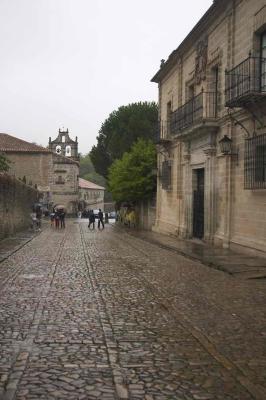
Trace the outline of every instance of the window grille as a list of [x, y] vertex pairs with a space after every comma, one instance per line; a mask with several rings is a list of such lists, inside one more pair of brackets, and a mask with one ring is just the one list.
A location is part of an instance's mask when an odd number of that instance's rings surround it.
[[244, 189], [266, 189], [266, 133], [252, 138], [246, 139], [245, 144], [244, 171]]
[[170, 160], [165, 160], [167, 161], [163, 161], [162, 166], [162, 177], [161, 175], [162, 183], [162, 189], [167, 190], [171, 190], [172, 188], [172, 161]]
[[63, 176], [58, 176], [58, 177], [55, 183], [58, 184], [64, 184], [65, 182], [63, 178], [61, 177]]

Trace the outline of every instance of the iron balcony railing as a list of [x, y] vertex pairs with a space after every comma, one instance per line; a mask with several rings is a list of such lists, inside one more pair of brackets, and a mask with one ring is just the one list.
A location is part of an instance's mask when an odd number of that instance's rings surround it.
[[157, 129], [155, 135], [155, 143], [161, 143], [164, 141], [170, 140], [170, 121], [164, 121], [160, 120], [162, 121], [158, 121], [158, 124]]
[[205, 121], [209, 119], [215, 119], [217, 116], [217, 106], [218, 92], [202, 92], [191, 99], [182, 106], [172, 113], [171, 120], [171, 124], [170, 129], [172, 134], [178, 134], [183, 130], [192, 126], [195, 124]]
[[248, 58], [235, 67], [229, 71], [225, 71], [225, 105], [228, 107], [235, 107], [242, 106], [250, 97], [263, 94], [266, 94], [266, 58], [248, 56]]

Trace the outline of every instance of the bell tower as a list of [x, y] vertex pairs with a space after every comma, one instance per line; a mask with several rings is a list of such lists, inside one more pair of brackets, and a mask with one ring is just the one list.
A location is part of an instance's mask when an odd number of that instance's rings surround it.
[[50, 136], [49, 139], [49, 149], [55, 153], [72, 159], [78, 161], [79, 161], [78, 150], [78, 142], [77, 137], [76, 135], [75, 141], [70, 138], [68, 129], [67, 129], [61, 128], [63, 129], [59, 129], [57, 138], [56, 139], [52, 141]]

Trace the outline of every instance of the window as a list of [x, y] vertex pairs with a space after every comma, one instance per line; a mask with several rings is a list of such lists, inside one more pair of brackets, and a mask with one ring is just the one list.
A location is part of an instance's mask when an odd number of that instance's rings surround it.
[[187, 91], [187, 100], [192, 100], [190, 99], [194, 98], [195, 94], [195, 88], [194, 84], [190, 85], [189, 84]]
[[211, 93], [213, 93], [213, 98], [209, 105], [209, 107], [213, 108], [212, 113], [216, 118], [217, 116], [217, 110], [219, 102], [219, 97], [218, 99], [219, 90], [218, 92], [219, 86], [218, 88], [219, 82], [219, 68], [216, 64], [216, 66], [212, 68], [211, 73], [211, 77], [210, 88]]
[[262, 92], [266, 92], [266, 30], [261, 36], [261, 90]]
[[62, 139], [62, 143], [65, 143], [65, 136], [63, 134]]
[[162, 173], [161, 177], [162, 181], [162, 189], [170, 191], [172, 188], [172, 162], [171, 160], [167, 160], [162, 162]]
[[58, 177], [55, 183], [58, 184], [64, 184], [65, 183], [62, 177], [63, 176], [58, 176]]
[[171, 101], [167, 103], [167, 135], [168, 137], [171, 133], [171, 122], [172, 108]]
[[67, 145], [69, 146], [66, 146], [65, 153], [66, 156], [69, 157], [71, 156], [71, 146]]
[[244, 189], [266, 189], [266, 133], [252, 138], [246, 139], [245, 147], [244, 170], [245, 179], [244, 182]]
[[56, 152], [57, 154], [61, 154], [61, 147], [62, 146], [58, 145], [56, 147]]

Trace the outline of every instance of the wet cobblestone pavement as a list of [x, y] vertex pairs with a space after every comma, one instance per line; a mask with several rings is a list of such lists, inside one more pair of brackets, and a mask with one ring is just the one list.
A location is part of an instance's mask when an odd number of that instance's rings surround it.
[[265, 280], [241, 280], [143, 240], [111, 226], [102, 231], [89, 231], [86, 222], [68, 221], [66, 231], [45, 230], [0, 264], [0, 400], [58, 399], [79, 400], [85, 399], [180, 400], [231, 400], [266, 399], [266, 349]]

